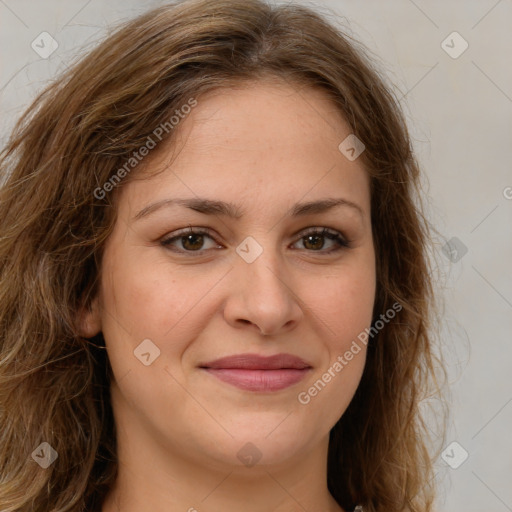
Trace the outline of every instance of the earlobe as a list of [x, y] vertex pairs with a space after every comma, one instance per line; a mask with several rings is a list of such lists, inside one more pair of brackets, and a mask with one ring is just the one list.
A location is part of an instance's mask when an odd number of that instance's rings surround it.
[[98, 297], [96, 297], [91, 301], [90, 305], [82, 306], [78, 313], [77, 326], [78, 334], [85, 338], [91, 338], [98, 334], [101, 330], [101, 323], [99, 303]]

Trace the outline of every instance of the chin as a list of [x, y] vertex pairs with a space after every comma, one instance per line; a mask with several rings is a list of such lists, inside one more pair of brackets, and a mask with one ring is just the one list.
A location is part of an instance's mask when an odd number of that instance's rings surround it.
[[[284, 428], [284, 424], [279, 425], [279, 421], [257, 422], [252, 420], [246, 422], [240, 421], [236, 428], [227, 429], [234, 437], [220, 434], [214, 438], [210, 438], [201, 443], [203, 456], [209, 454], [211, 458], [223, 465], [243, 467], [254, 467], [255, 465], [276, 466], [287, 463], [295, 457], [304, 453], [309, 445], [313, 446], [318, 440], [314, 433], [309, 439], [305, 429], [291, 423]], [[283, 414], [280, 421], [287, 415]]]

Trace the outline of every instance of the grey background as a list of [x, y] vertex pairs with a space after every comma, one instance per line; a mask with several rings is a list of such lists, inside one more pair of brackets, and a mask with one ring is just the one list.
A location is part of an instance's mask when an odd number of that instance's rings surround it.
[[[510, 64], [512, 45], [512, 2], [508, 0], [453, 1], [399, 0], [386, 1], [319, 0], [309, 3], [325, 13], [327, 8], [338, 13], [349, 31], [376, 55], [382, 72], [393, 82], [406, 114], [424, 175], [424, 192], [430, 220], [442, 236], [436, 240], [437, 267], [442, 279], [435, 282], [445, 301], [441, 349], [448, 366], [450, 381], [450, 417], [445, 456], [436, 461], [436, 473], [440, 486], [439, 511], [479, 512], [483, 510], [512, 511], [512, 443], [510, 436], [512, 421], [512, 387], [510, 367], [512, 356], [512, 103], [512, 68]], [[105, 35], [108, 26], [165, 2], [124, 0], [0, 0], [0, 136], [2, 145], [15, 120], [45, 83]], [[30, 46], [43, 31], [50, 33], [60, 46], [48, 59], [42, 59]], [[442, 47], [442, 41], [456, 52], [461, 46], [457, 39], [447, 38], [455, 30], [470, 46], [457, 58], [450, 57]], [[445, 460], [456, 466], [466, 451], [469, 457], [454, 470]], [[460, 250], [450, 256], [443, 245], [451, 239], [448, 248]]]

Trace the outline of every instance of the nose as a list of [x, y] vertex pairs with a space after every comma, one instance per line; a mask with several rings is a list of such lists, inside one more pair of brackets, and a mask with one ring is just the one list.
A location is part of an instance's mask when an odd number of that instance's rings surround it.
[[248, 263], [241, 258], [237, 259], [234, 268], [230, 273], [230, 280], [224, 308], [224, 315], [227, 322], [235, 328], [249, 327], [262, 335], [274, 335], [291, 330], [297, 326], [301, 320], [303, 315], [302, 302], [295, 292], [293, 283], [279, 257], [269, 250], [265, 250], [253, 263]]

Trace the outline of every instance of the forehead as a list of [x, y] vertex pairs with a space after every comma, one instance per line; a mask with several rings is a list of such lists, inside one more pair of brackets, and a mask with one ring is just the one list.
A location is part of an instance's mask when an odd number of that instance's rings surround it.
[[[150, 197], [154, 200], [163, 199], [172, 191], [187, 197], [195, 196], [247, 200], [257, 189], [261, 203], [265, 200], [283, 202], [287, 196], [307, 200], [319, 195], [331, 195], [338, 189], [350, 198], [357, 199], [364, 207], [369, 205], [369, 178], [360, 161], [348, 161], [337, 147], [351, 133], [351, 129], [335, 105], [325, 92], [317, 88], [293, 86], [283, 81], [267, 80], [218, 89], [197, 97], [197, 106], [181, 119], [171, 142], [163, 143], [156, 157], [146, 164], [150, 179], [135, 182], [137, 189], [129, 192], [135, 204]], [[152, 177], [151, 170], [162, 171]]]
[[[246, 83], [231, 87], [214, 90], [200, 97], [196, 108], [179, 126], [177, 137], [183, 144], [193, 129], [194, 137], [188, 143], [190, 151], [205, 148], [209, 145], [217, 145], [217, 150], [225, 143], [232, 143], [232, 148], [260, 153], [270, 148], [279, 148], [281, 152], [293, 145], [293, 154], [301, 155], [301, 149], [337, 148], [340, 135], [347, 134], [351, 131], [349, 126], [335, 105], [325, 92], [317, 88], [292, 85], [282, 80], [269, 79], [261, 81]], [[300, 146], [296, 145], [297, 141], [302, 142]]]

